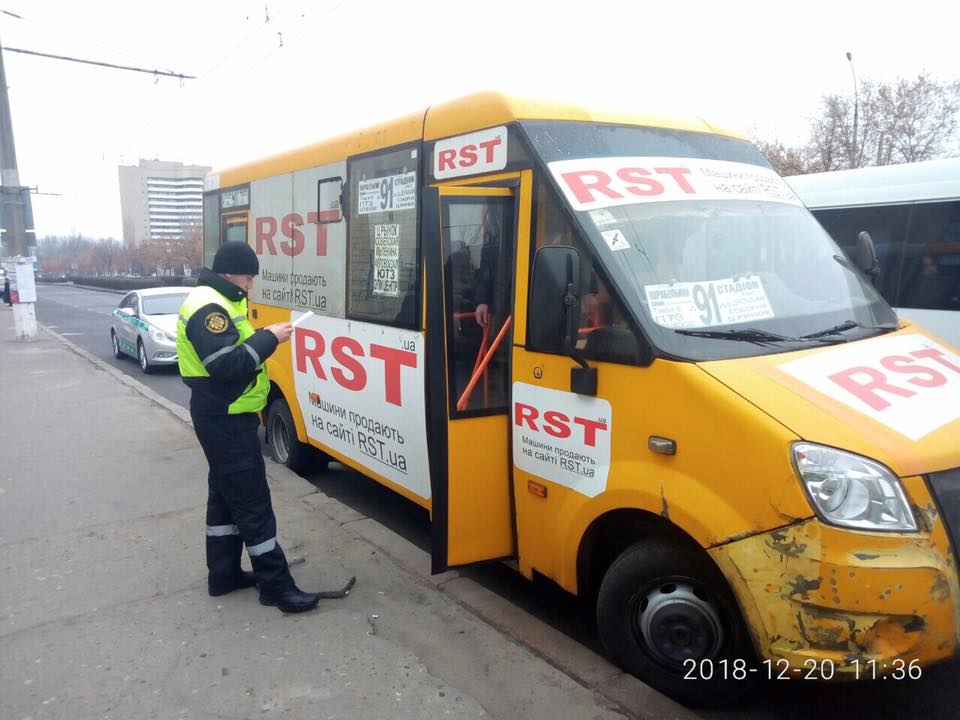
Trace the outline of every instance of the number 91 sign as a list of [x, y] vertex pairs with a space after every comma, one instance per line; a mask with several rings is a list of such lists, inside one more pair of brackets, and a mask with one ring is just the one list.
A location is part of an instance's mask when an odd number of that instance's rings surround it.
[[770, 318], [774, 315], [760, 278], [756, 276], [742, 276], [738, 277], [696, 282], [652, 285], [645, 286], [644, 290], [651, 315], [659, 326], [671, 328], [693, 328], [732, 324]]

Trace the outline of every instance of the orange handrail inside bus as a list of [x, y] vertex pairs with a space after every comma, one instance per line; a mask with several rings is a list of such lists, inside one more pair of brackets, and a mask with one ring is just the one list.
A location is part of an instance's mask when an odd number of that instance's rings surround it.
[[[476, 372], [487, 350], [488, 345], [490, 325], [488, 324], [482, 328], [482, 336], [475, 362], [472, 372]], [[453, 314], [454, 318], [458, 320], [470, 319], [475, 321], [476, 317], [475, 312], [465, 311], [467, 312], [457, 312]], [[485, 405], [489, 405], [489, 378], [485, 371], [483, 372], [484, 386], [484, 401]]]
[[461, 412], [465, 410], [468, 403], [481, 374], [485, 374], [486, 369], [490, 361], [502, 342], [508, 330], [512, 323], [512, 316], [508, 316], [498, 334], [490, 346], [480, 363], [475, 370], [471, 379], [457, 403], [457, 410]]

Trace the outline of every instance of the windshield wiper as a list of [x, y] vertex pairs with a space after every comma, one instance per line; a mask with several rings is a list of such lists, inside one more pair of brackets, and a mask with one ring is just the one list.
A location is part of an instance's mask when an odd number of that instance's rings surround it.
[[799, 338], [791, 338], [755, 328], [747, 328], [735, 330], [707, 330], [675, 329], [676, 333], [690, 336], [714, 339], [723, 339], [737, 341], [742, 341], [758, 343], [787, 342], [798, 342]]
[[823, 330], [801, 336], [801, 339], [816, 339], [831, 335], [838, 335], [843, 332], [856, 328], [872, 330], [894, 330], [895, 326], [871, 326], [863, 324], [853, 320], [848, 320]]
[[834, 344], [838, 341], [806, 336], [799, 338], [780, 335], [756, 328], [746, 328], [734, 330], [703, 330], [675, 329], [676, 333], [685, 335], [715, 339], [721, 339], [751, 342], [759, 344], [767, 344], [781, 342], [788, 342], [801, 343], [812, 340], [823, 344]]

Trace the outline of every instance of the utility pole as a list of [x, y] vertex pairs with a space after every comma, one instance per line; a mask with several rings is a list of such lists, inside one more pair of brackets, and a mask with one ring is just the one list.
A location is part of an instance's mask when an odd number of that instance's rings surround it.
[[29, 188], [21, 187], [17, 164], [9, 100], [3, 60], [2, 45], [0, 45], [0, 186], [0, 200], [2, 204], [3, 233], [2, 238], [3, 255], [21, 260], [7, 265], [6, 269], [13, 272], [11, 287], [14, 301], [14, 319], [17, 336], [21, 339], [35, 338], [37, 331], [34, 304], [36, 299], [32, 259], [22, 261], [27, 249], [25, 220], [28, 214], [24, 205], [29, 201]]
[[23, 197], [18, 170], [10, 108], [3, 59], [2, 47], [0, 47], [0, 180], [2, 196], [3, 238], [4, 255], [9, 256], [25, 255], [26, 251]]
[[851, 167], [855, 168], [859, 167], [859, 156], [857, 140], [858, 132], [858, 95], [856, 77], [851, 52], [846, 52], [846, 57], [850, 65], [851, 71], [853, 77], [854, 99], [854, 111], [853, 134], [851, 158]]

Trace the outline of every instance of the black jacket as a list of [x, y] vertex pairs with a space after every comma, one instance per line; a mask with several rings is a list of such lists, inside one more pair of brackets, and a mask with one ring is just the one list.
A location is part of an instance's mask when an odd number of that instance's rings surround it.
[[[275, 351], [278, 343], [276, 336], [268, 330], [260, 329], [238, 346], [239, 332], [231, 318], [226, 318], [226, 327], [222, 330], [214, 323], [215, 332], [208, 327], [207, 318], [214, 314], [223, 316], [223, 306], [211, 303], [194, 312], [185, 326], [186, 336], [205, 366], [211, 377], [182, 377], [184, 383], [191, 388], [190, 412], [205, 415], [226, 415], [229, 405], [239, 398], [256, 381], [259, 366]], [[207, 269], [202, 269], [197, 284], [210, 286], [228, 300], [235, 303], [245, 298], [246, 294], [242, 289]]]

